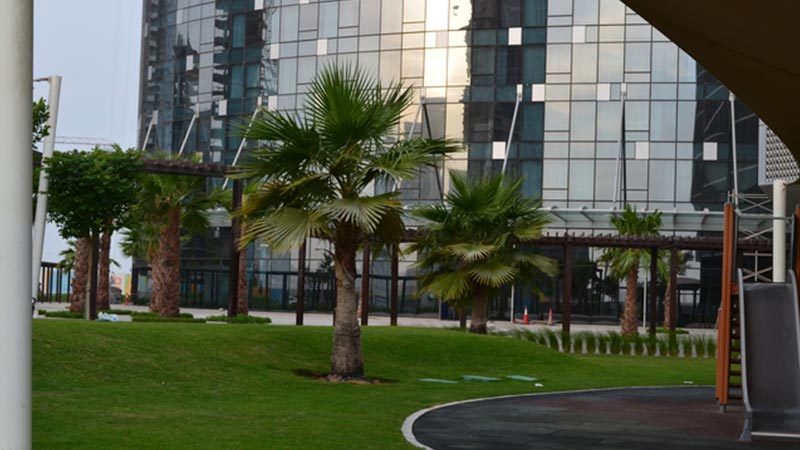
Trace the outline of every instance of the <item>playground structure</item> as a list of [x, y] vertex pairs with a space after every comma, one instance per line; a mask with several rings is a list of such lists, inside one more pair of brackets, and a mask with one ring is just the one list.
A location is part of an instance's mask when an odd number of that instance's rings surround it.
[[[796, 237], [800, 231], [800, 207], [796, 208], [792, 216], [787, 217], [785, 209], [785, 181], [776, 180], [773, 187], [773, 205], [771, 214], [767, 214], [769, 197], [765, 196], [756, 199], [734, 195], [724, 209], [722, 296], [718, 318], [718, 341], [716, 395], [721, 411], [726, 411], [732, 400], [740, 400], [744, 408], [745, 424], [741, 439], [746, 440], [756, 437], [800, 438], [800, 308], [795, 278], [800, 274], [800, 249]], [[772, 254], [748, 253], [739, 248], [739, 242], [761, 236], [772, 231]], [[758, 217], [774, 222], [772, 229], [754, 233], [740, 225], [740, 219]], [[790, 224], [790, 242], [786, 243], [786, 223]], [[790, 263], [787, 275], [787, 253]], [[765, 263], [765, 256], [771, 261]]]

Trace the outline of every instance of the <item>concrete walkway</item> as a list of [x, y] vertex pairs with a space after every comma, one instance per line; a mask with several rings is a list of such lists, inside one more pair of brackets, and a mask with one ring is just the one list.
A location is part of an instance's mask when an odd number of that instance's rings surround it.
[[419, 416], [415, 422], [406, 425], [407, 439], [419, 447], [440, 450], [454, 449], [497, 450], [531, 449], [556, 450], [612, 449], [617, 450], [700, 450], [777, 449], [800, 448], [799, 442], [756, 441], [748, 443], [738, 441], [744, 423], [741, 410], [721, 414], [717, 408], [712, 387], [672, 387], [668, 388], [638, 388], [517, 396], [456, 404], [431, 410]]
[[[418, 327], [446, 328], [458, 327], [457, 321], [425, 317], [399, 316], [398, 321], [399, 326]], [[507, 321], [489, 321], [489, 330], [508, 331], [513, 328], [526, 329], [534, 331], [548, 328], [554, 331], [561, 331], [561, 324], [556, 324], [548, 327], [545, 323], [538, 323], [529, 325], [517, 324], [512, 324]], [[271, 318], [273, 324], [280, 325], [295, 325], [295, 316], [294, 312], [272, 311], [251, 311], [250, 315]], [[313, 326], [332, 326], [332, 314], [306, 313], [304, 317], [304, 325]], [[571, 328], [573, 332], [589, 331], [598, 332], [619, 331], [619, 325], [598, 325], [576, 324], [572, 323]], [[209, 316], [226, 314], [226, 310], [222, 309], [216, 310], [210, 309], [182, 308], [181, 313], [190, 313], [196, 318], [204, 318]], [[57, 311], [66, 310], [69, 306], [65, 303], [36, 303], [36, 310]], [[389, 326], [390, 322], [389, 316], [385, 314], [369, 315], [369, 326]], [[111, 308], [145, 312], [149, 309], [145, 306], [114, 304]], [[688, 329], [690, 334], [716, 335], [716, 329]], [[120, 316], [120, 321], [129, 321], [130, 317]], [[640, 333], [647, 334], [647, 328], [641, 328]]]

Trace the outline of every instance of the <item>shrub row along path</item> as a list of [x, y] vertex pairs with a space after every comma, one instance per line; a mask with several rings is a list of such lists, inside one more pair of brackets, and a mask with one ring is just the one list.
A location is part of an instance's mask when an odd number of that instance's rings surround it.
[[748, 443], [737, 441], [743, 422], [742, 411], [719, 412], [714, 402], [714, 391], [712, 387], [670, 387], [666, 388], [631, 388], [512, 397], [457, 404], [432, 410], [420, 416], [413, 425], [413, 434], [418, 442], [435, 450], [458, 449], [489, 450], [537, 449], [546, 450], [620, 449], [635, 450], [711, 449], [722, 450], [749, 449], [778, 449], [797, 448], [797, 442], [774, 442], [759, 441]]
[[[440, 320], [436, 318], [417, 316], [399, 316], [398, 321], [400, 326], [435, 328], [457, 327], [459, 322], [451, 320]], [[506, 320], [501, 321], [489, 321], [489, 328], [500, 331], [507, 331], [514, 328], [536, 331], [546, 328], [556, 331], [561, 331], [561, 324], [555, 324], [548, 327], [543, 323], [539, 323], [527, 325], [519, 324], [511, 324]], [[296, 317], [294, 312], [272, 311], [250, 311], [251, 316], [270, 317], [274, 325], [294, 325]], [[305, 313], [304, 318], [304, 324], [311, 326], [331, 326], [333, 318], [332, 314], [318, 313]], [[571, 327], [572, 332], [590, 331], [597, 332], [619, 331], [619, 325], [577, 324], [573, 323]], [[225, 314], [225, 310], [188, 308], [181, 308], [181, 313], [190, 313], [196, 318], [204, 318], [208, 316]], [[390, 322], [388, 315], [384, 314], [370, 315], [369, 322], [370, 326], [389, 326]], [[37, 303], [36, 310], [56, 311], [65, 310], [69, 306], [61, 303]], [[111, 308], [145, 312], [149, 310], [146, 306], [139, 306], [114, 304]], [[716, 335], [716, 329], [701, 329], [689, 328], [689, 334]], [[646, 335], [646, 329], [641, 327], [640, 332]], [[127, 317], [120, 317], [120, 320], [127, 321]]]

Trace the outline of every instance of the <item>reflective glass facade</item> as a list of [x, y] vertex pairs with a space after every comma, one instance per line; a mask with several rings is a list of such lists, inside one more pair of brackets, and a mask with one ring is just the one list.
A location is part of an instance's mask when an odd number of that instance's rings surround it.
[[[509, 141], [509, 172], [522, 177], [525, 194], [561, 208], [611, 208], [621, 139], [625, 150], [625, 198], [640, 208], [668, 210], [720, 210], [732, 186], [730, 93], [711, 74], [618, 0], [145, 0], [140, 125], [142, 140], [153, 112], [158, 110], [158, 126], [145, 147], [179, 149], [195, 111], [199, 116], [187, 140], [186, 153], [202, 152], [206, 161], [230, 163], [240, 143], [235, 126], [248, 118], [260, 100], [264, 108], [302, 111], [304, 95], [315, 72], [329, 63], [356, 64], [385, 82], [398, 81], [413, 87], [421, 100], [406, 112], [397, 135], [446, 136], [464, 141], [464, 151], [453, 156], [438, 173], [432, 170], [401, 187], [408, 202], [437, 201], [448, 188], [446, 170], [462, 170], [476, 177], [500, 172]], [[740, 191], [757, 190], [758, 119], [744, 104], [735, 103]], [[295, 270], [294, 260], [270, 260], [285, 270]], [[322, 244], [311, 246], [314, 260], [323, 259]], [[626, 93], [623, 123], [621, 94]]]

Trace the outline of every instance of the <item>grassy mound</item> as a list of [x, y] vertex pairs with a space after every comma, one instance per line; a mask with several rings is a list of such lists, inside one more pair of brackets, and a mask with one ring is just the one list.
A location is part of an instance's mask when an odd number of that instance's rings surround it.
[[[527, 392], [632, 385], [677, 385], [688, 379], [700, 385], [713, 383], [715, 362], [709, 359], [644, 358], [562, 354], [532, 342], [500, 336], [480, 336], [429, 329], [370, 327], [363, 330], [367, 376], [384, 381], [368, 385], [327, 383], [309, 375], [328, 371], [332, 336], [330, 327], [235, 327], [191, 326], [179, 323], [90, 323], [78, 321], [35, 321], [34, 330], [34, 449], [99, 449], [118, 448], [157, 449], [410, 449], [399, 430], [403, 420], [412, 412], [435, 404], [464, 399]], [[538, 376], [545, 388], [535, 388], [532, 383], [510, 380], [488, 383], [459, 381], [456, 385], [419, 382], [419, 378], [459, 379], [466, 374], [503, 378], [508, 375]]]

